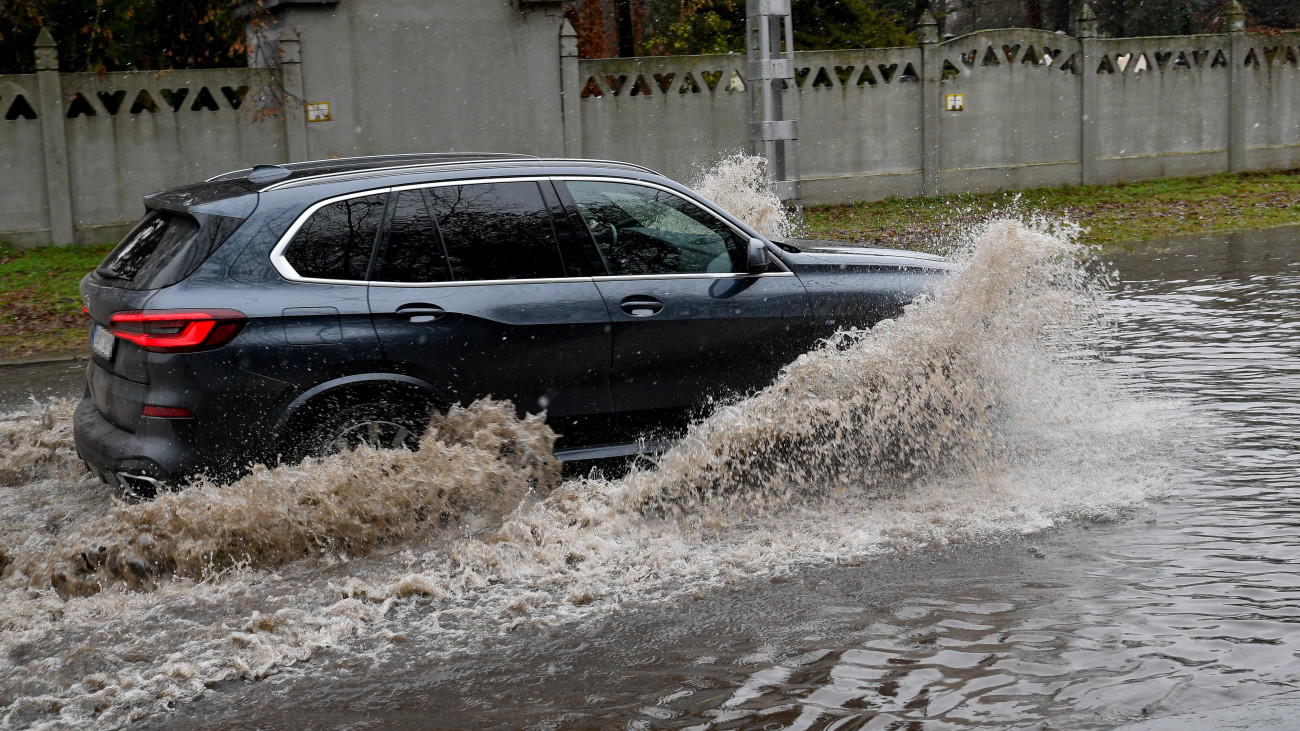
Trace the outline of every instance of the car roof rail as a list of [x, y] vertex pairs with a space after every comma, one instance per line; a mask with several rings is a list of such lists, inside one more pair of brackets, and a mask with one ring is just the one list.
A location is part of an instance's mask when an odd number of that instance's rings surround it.
[[451, 163], [456, 164], [478, 161], [509, 160], [538, 160], [536, 156], [512, 153], [464, 152], [442, 152], [438, 153], [406, 153], [338, 158], [333, 158], [255, 166], [233, 170], [208, 178], [205, 182], [236, 180], [247, 177], [259, 167], [278, 167], [308, 178], [315, 170], [325, 174], [391, 167], [404, 167], [401, 163], [424, 164]]
[[636, 164], [614, 161], [577, 158], [540, 158], [528, 156], [511, 156], [513, 157], [445, 160], [438, 162], [425, 162], [408, 165], [394, 165], [378, 167], [362, 167], [317, 174], [307, 177], [295, 177], [274, 183], [262, 189], [266, 192], [309, 186], [322, 183], [366, 178], [396, 173], [416, 173], [460, 166], [477, 166], [486, 169], [499, 169], [503, 167], [517, 167], [521, 165], [541, 165], [554, 164], [603, 166], [643, 172], [659, 176], [656, 171]]

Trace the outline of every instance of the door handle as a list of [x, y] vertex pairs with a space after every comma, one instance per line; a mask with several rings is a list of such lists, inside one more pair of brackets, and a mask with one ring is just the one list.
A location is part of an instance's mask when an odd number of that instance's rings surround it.
[[626, 313], [634, 317], [647, 317], [652, 316], [660, 312], [663, 308], [663, 303], [655, 298], [647, 296], [629, 296], [622, 300], [620, 307]]
[[422, 323], [433, 322], [446, 314], [445, 310], [439, 306], [425, 303], [411, 303], [397, 307], [396, 315], [413, 323]]

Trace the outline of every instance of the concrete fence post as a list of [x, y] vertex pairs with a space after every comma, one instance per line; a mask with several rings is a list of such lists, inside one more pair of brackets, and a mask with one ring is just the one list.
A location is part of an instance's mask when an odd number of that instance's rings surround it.
[[1229, 68], [1228, 141], [1228, 164], [1230, 172], [1239, 172], [1247, 169], [1246, 152], [1246, 121], [1245, 116], [1246, 94], [1246, 82], [1248, 70], [1245, 64], [1248, 43], [1245, 34], [1245, 16], [1243, 8], [1237, 0], [1233, 0], [1229, 5], [1226, 13], [1230, 46], [1229, 61]]
[[35, 44], [35, 60], [42, 134], [50, 242], [60, 246], [73, 243], [75, 235], [65, 125], [65, 117], [56, 44], [48, 29], [42, 28]]
[[941, 164], [939, 130], [941, 82], [941, 54], [938, 45], [937, 21], [927, 7], [920, 18], [919, 37], [922, 60], [922, 70], [920, 82], [922, 101], [922, 122], [921, 126], [922, 152], [922, 193], [928, 197], [940, 194], [940, 176]]
[[1080, 57], [1075, 69], [1080, 78], [1080, 183], [1084, 185], [1094, 185], [1100, 182], [1098, 167], [1099, 76], [1097, 72], [1098, 63], [1097, 24], [1096, 17], [1089, 3], [1084, 3], [1077, 19], [1077, 37], [1080, 43]]
[[577, 32], [566, 18], [561, 27], [559, 38], [561, 86], [561, 108], [563, 132], [563, 148], [565, 156], [575, 158], [582, 157], [581, 100], [581, 83], [579, 67]]
[[284, 112], [284, 119], [288, 157], [287, 162], [305, 161], [309, 159], [306, 124], [305, 92], [304, 88], [299, 35], [291, 25], [286, 25], [279, 41], [280, 68], [283, 91], [281, 107]]

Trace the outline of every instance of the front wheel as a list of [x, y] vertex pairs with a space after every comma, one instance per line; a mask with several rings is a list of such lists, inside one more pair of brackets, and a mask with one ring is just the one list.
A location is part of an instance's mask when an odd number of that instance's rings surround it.
[[308, 438], [307, 446], [309, 454], [316, 457], [351, 451], [363, 444], [382, 449], [403, 448], [414, 451], [428, 423], [428, 414], [413, 408], [386, 401], [373, 401], [354, 405], [328, 417], [318, 423]]

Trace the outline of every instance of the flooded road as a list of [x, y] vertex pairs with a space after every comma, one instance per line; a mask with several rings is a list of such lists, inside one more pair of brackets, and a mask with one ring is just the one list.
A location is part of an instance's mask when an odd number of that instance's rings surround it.
[[[885, 422], [898, 429], [887, 445], [873, 440], [860, 424], [879, 423], [883, 389], [864, 410], [823, 422], [873, 459], [849, 465], [816, 451], [792, 451], [803, 473], [777, 460], [760, 465], [797, 493], [727, 487], [717, 495], [750, 495], [738, 511], [677, 492], [677, 476], [694, 485], [723, 479], [690, 444], [656, 476], [565, 484], [543, 502], [525, 503], [502, 523], [409, 541], [369, 556], [322, 550], [319, 558], [240, 569], [198, 581], [179, 577], [140, 593], [115, 589], [68, 599], [6, 579], [0, 718], [7, 727], [141, 724], [146, 728], [332, 727], [936, 728], [1108, 728], [1199, 713], [1245, 704], [1267, 710], [1300, 680], [1300, 517], [1300, 264], [1293, 231], [1278, 230], [1177, 242], [1162, 254], [1115, 259], [1121, 281], [1099, 305], [1114, 327], [1072, 314], [1091, 302], [1050, 267], [1034, 281], [985, 281], [1007, 251], [974, 264], [987, 270], [964, 283], [983, 297], [1004, 296], [994, 318], [967, 317], [976, 300], [939, 297], [936, 309], [908, 314], [915, 322], [787, 374], [791, 402], [762, 396], [700, 428], [701, 442], [717, 449], [756, 444], [737, 434], [782, 432], [766, 420], [816, 421], [790, 404], [813, 399], [822, 414], [849, 400], [848, 375], [927, 352], [960, 353], [961, 362], [920, 371], [931, 417], [899, 419], [917, 401], [899, 401]], [[0, 495], [33, 506], [4, 512], [0, 544], [19, 556], [52, 551], [110, 507], [100, 491], [50, 468]], [[932, 413], [963, 414], [964, 437], [936, 444], [969, 460], [933, 469], [897, 459], [898, 442], [924, 457], [928, 431], [948, 430]], [[1016, 327], [1044, 311], [1055, 317], [1022, 334]], [[636, 496], [635, 511], [608, 495]]]

